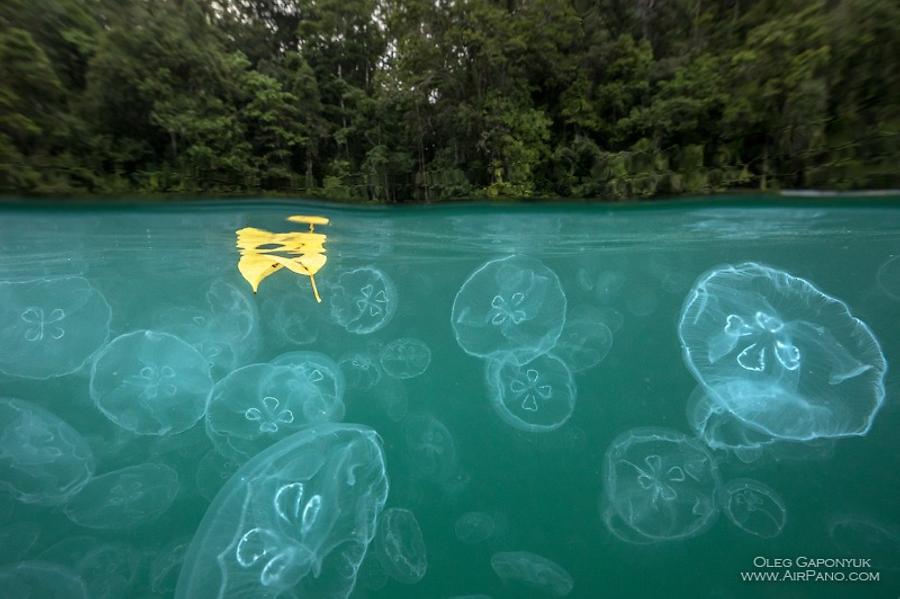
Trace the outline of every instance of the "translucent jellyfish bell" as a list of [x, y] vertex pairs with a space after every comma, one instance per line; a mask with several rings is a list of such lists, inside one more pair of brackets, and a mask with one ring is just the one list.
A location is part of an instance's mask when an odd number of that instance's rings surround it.
[[766, 539], [778, 536], [785, 527], [787, 510], [783, 500], [778, 493], [763, 483], [750, 479], [734, 479], [726, 482], [721, 491], [721, 501], [724, 513], [732, 523], [744, 532]]
[[205, 412], [207, 399], [212, 383], [208, 362], [195, 348], [179, 338], [165, 333], [142, 330], [120, 336], [104, 347], [95, 360], [92, 369], [90, 389], [92, 399], [100, 411], [119, 426], [137, 434], [160, 435], [181, 433], [196, 424]]
[[574, 581], [571, 575], [560, 565], [542, 556], [526, 551], [511, 551], [509, 552], [499, 552], [492, 555], [490, 562], [492, 568], [499, 578], [507, 582], [517, 583], [529, 588], [541, 591], [552, 596], [561, 597], [569, 595], [574, 587]]
[[431, 362], [431, 351], [427, 344], [421, 340], [409, 337], [404, 337], [389, 342], [382, 350], [380, 357], [380, 362], [385, 372], [389, 375], [399, 379], [408, 379], [418, 377], [426, 371]]
[[206, 307], [177, 307], [166, 310], [158, 317], [160, 330], [176, 335], [192, 345], [207, 359], [214, 374], [220, 376], [251, 360], [258, 350], [260, 338], [259, 329], [259, 319], [255, 304], [247, 292], [225, 281], [217, 280], [210, 284], [205, 297]]
[[72, 276], [41, 279], [23, 282], [0, 282], [0, 372], [10, 375], [36, 379], [44, 379], [78, 371], [88, 359], [108, 338], [111, 313], [110, 307], [103, 295], [82, 277]]
[[187, 552], [176, 589], [175, 598], [251, 596], [262, 599], [291, 596], [299, 599], [324, 597], [347, 598], [354, 587], [358, 569], [375, 534], [377, 520], [387, 498], [388, 484], [380, 437], [372, 430], [358, 425], [326, 424], [307, 427], [270, 447], [243, 465], [211, 503]]
[[385, 510], [379, 522], [376, 543], [377, 556], [383, 568], [389, 576], [404, 584], [415, 584], [425, 576], [427, 569], [427, 553], [420, 526], [413, 512], [402, 508], [390, 508]]
[[686, 362], [695, 376], [724, 407], [751, 426], [774, 437], [797, 440], [866, 434], [883, 401], [886, 363], [877, 340], [865, 323], [852, 315], [844, 303], [823, 293], [808, 281], [754, 262], [735, 266], [725, 265], [702, 276], [689, 294], [681, 313], [679, 332]]
[[494, 536], [497, 531], [497, 526], [495, 520], [490, 514], [483, 512], [467, 512], [458, 517], [454, 524], [454, 532], [457, 539], [466, 544], [477, 544], [488, 540]]
[[338, 364], [328, 356], [319, 352], [297, 351], [282, 354], [271, 361], [273, 365], [291, 367], [321, 394], [322, 405], [320, 407], [321, 417], [331, 421], [343, 419], [344, 409], [343, 400], [345, 388], [345, 378]]
[[451, 323], [460, 347], [471, 355], [484, 358], [506, 353], [521, 365], [550, 350], [559, 338], [565, 322], [566, 298], [557, 275], [537, 259], [521, 255], [513, 255], [487, 262], [470, 275], [455, 297], [451, 315]]
[[[605, 455], [605, 495], [611, 518], [618, 520], [613, 527], [626, 528], [636, 539], [651, 542], [681, 539], [697, 535], [711, 525], [717, 514], [716, 496], [719, 485], [718, 471], [712, 457], [701, 444], [676, 431], [657, 428], [637, 428], [625, 432], [614, 439]], [[626, 535], [619, 534], [620, 538], [629, 539]]]
[[158, 463], [143, 463], [110, 472], [92, 479], [66, 505], [64, 509], [67, 517], [73, 522], [84, 527], [102, 530], [115, 530], [132, 528], [157, 518], [170, 507], [179, 489], [178, 475], [171, 467]]
[[573, 377], [566, 364], [553, 355], [545, 354], [523, 365], [510, 355], [489, 362], [487, 368], [487, 380], [493, 407], [504, 421], [518, 429], [531, 432], [547, 432], [559, 428], [570, 418], [574, 410], [577, 392]]
[[405, 454], [407, 458], [412, 475], [417, 478], [441, 482], [447, 481], [456, 471], [458, 465], [455, 441], [446, 426], [436, 418], [427, 414], [416, 414], [408, 417], [404, 423], [406, 450]]
[[566, 322], [561, 334], [551, 353], [562, 359], [574, 373], [583, 372], [598, 365], [608, 354], [613, 344], [613, 333], [604, 321], [604, 312], [590, 306], [578, 306], [570, 311], [566, 318]]
[[[312, 382], [310, 374], [297, 366], [297, 362], [289, 360], [292, 365], [252, 364], [236, 370], [217, 383], [210, 392], [206, 420], [206, 430], [216, 448], [224, 455], [242, 461], [251, 457], [277, 441], [290, 435], [308, 424], [339, 420], [344, 414], [344, 403], [335, 395], [326, 395], [317, 383], [325, 381], [325, 376]], [[327, 390], [333, 394], [333, 387]]]
[[95, 465], [94, 457], [86, 440], [67, 423], [35, 404], [18, 399], [0, 398], [0, 491], [6, 491], [21, 502], [42, 505], [58, 505], [66, 502], [73, 495], [81, 490], [93, 474]]
[[357, 334], [370, 334], [384, 327], [391, 321], [397, 308], [398, 294], [393, 282], [383, 271], [371, 266], [367, 266], [343, 272], [330, 284], [328, 300], [334, 321], [349, 332]]

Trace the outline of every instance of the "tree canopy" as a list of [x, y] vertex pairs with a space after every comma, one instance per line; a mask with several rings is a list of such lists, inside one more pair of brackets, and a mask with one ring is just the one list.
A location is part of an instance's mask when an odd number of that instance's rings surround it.
[[623, 199], [735, 189], [899, 187], [900, 174], [900, 3], [878, 0], [282, 0], [6, 0], [0, 4], [0, 191], [8, 193], [282, 192], [354, 201], [398, 202], [485, 198], [578, 198]]

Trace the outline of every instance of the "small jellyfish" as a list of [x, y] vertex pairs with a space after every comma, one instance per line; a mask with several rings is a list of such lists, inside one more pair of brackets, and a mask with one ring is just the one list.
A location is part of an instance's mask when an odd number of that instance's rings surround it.
[[170, 334], [141, 330], [117, 337], [101, 350], [93, 364], [90, 387], [91, 396], [98, 409], [113, 422], [125, 429], [137, 434], [156, 435], [178, 434], [195, 425], [203, 416], [212, 381], [207, 361], [199, 352], [186, 342]]
[[900, 301], [900, 256], [893, 256], [879, 267], [876, 276], [877, 283], [883, 292], [895, 301]]
[[550, 350], [556, 343], [564, 326], [566, 310], [566, 297], [556, 274], [536, 259], [519, 254], [487, 262], [470, 275], [457, 293], [452, 307], [451, 320], [458, 344], [469, 355], [485, 358], [501, 354], [509, 355], [519, 364], [528, 362]]
[[743, 461], [754, 461], [762, 455], [762, 450], [776, 441], [772, 437], [753, 428], [726, 409], [714, 399], [705, 387], [699, 385], [692, 393], [687, 404], [687, 419], [696, 436], [711, 449], [729, 451]]
[[404, 424], [405, 431], [406, 455], [411, 473], [416, 478], [440, 482], [447, 481], [457, 471], [457, 457], [455, 443], [451, 434], [445, 425], [433, 416], [425, 414], [416, 414], [408, 417]]
[[260, 318], [268, 341], [272, 341], [279, 346], [310, 345], [318, 340], [324, 313], [323, 307], [319, 306], [314, 296], [309, 289], [309, 283], [304, 277], [274, 277], [268, 290], [260, 295]]
[[389, 508], [382, 514], [378, 527], [375, 547], [382, 566], [389, 576], [404, 584], [415, 584], [425, 576], [427, 569], [427, 553], [421, 530], [417, 520], [411, 511], [401, 508]]
[[7, 491], [20, 502], [47, 506], [65, 503], [71, 496], [79, 492], [94, 473], [95, 461], [89, 445], [81, 435], [65, 422], [37, 405], [18, 399], [0, 398], [0, 491]]
[[206, 429], [216, 448], [224, 455], [240, 460], [246, 460], [266, 447], [291, 434], [307, 424], [338, 420], [343, 417], [344, 407], [339, 398], [324, 395], [317, 383], [324, 382], [324, 375], [315, 381], [311, 380], [313, 373], [294, 366], [267, 364], [251, 364], [234, 371], [217, 383], [211, 391], [207, 408]]
[[681, 313], [679, 333], [687, 366], [722, 406], [757, 430], [782, 439], [805, 441], [823, 437], [837, 437], [866, 434], [883, 402], [886, 364], [878, 342], [867, 325], [851, 314], [846, 304], [824, 293], [804, 279], [755, 263], [747, 263], [736, 266], [726, 265], [703, 275], [689, 294]]
[[168, 596], [172, 595], [175, 589], [180, 571], [190, 542], [190, 537], [170, 542], [159, 550], [150, 565], [149, 575], [151, 590], [156, 593]]
[[895, 572], [900, 571], [900, 530], [886, 522], [881, 522], [868, 516], [858, 515], [843, 515], [833, 518], [828, 524], [828, 535], [834, 545], [842, 556], [871, 558], [873, 568], [878, 569], [883, 569]]
[[577, 395], [576, 387], [567, 365], [558, 358], [546, 353], [523, 365], [519, 365], [517, 361], [508, 356], [489, 362], [487, 368], [487, 380], [493, 406], [502, 419], [513, 427], [530, 432], [547, 432], [557, 429], [569, 419], [573, 412]]
[[454, 530], [456, 538], [462, 542], [468, 544], [476, 544], [484, 542], [488, 540], [494, 536], [496, 532], [496, 524], [493, 518], [490, 514], [483, 512], [467, 512], [458, 517], [454, 525]]
[[218, 377], [252, 360], [258, 351], [260, 340], [259, 319], [254, 302], [247, 292], [227, 282], [219, 280], [209, 286], [206, 296], [206, 306], [195, 308], [178, 307], [165, 310], [158, 318], [160, 330], [177, 336], [193, 346], [206, 358], [214, 375]]
[[542, 556], [526, 551], [512, 551], [508, 552], [498, 552], [492, 555], [490, 561], [492, 569], [504, 582], [521, 584], [526, 587], [540, 591], [556, 597], [563, 597], [569, 595], [574, 587], [574, 581], [570, 574], [560, 565]]
[[344, 410], [343, 399], [345, 388], [345, 378], [338, 364], [328, 356], [319, 352], [301, 351], [295, 351], [282, 354], [271, 361], [272, 365], [292, 367], [314, 387], [319, 391], [323, 404], [319, 407], [322, 412], [321, 417], [333, 421], [340, 420], [343, 416]]
[[349, 332], [362, 335], [372, 333], [386, 326], [392, 319], [397, 309], [398, 295], [393, 281], [382, 271], [372, 266], [368, 266], [342, 272], [330, 286], [328, 299], [332, 317], [337, 324]]
[[102, 530], [117, 530], [135, 527], [155, 519], [169, 509], [177, 494], [179, 485], [177, 473], [167, 465], [155, 463], [145, 463], [134, 466], [130, 466], [95, 477], [82, 488], [64, 507], [65, 514], [74, 523], [84, 527]]
[[380, 362], [386, 374], [399, 379], [408, 379], [418, 377], [426, 371], [431, 361], [431, 352], [428, 346], [421, 340], [408, 337], [404, 337], [389, 342], [381, 351]]
[[252, 596], [257, 598], [294, 597], [348, 597], [355, 586], [357, 573], [376, 530], [376, 523], [387, 497], [388, 484], [381, 440], [375, 432], [363, 426], [326, 423], [308, 426], [260, 452], [240, 468], [214, 499], [189, 547], [175, 592], [175, 598]]
[[723, 487], [721, 493], [723, 510], [726, 515], [737, 527], [746, 532], [766, 539], [778, 536], [784, 528], [786, 521], [786, 507], [780, 496], [772, 489], [759, 481], [748, 479], [736, 479], [728, 481]]
[[14, 564], [0, 567], [0, 588], [6, 597], [14, 598], [69, 599], [87, 599], [89, 595], [82, 580], [77, 573], [64, 566], [40, 561], [25, 561]]
[[564, 361], [573, 373], [583, 372], [598, 365], [608, 355], [613, 343], [613, 333], [603, 320], [604, 316], [599, 310], [589, 306], [579, 306], [569, 311], [561, 334], [554, 347], [552, 353]]
[[362, 351], [357, 351], [342, 356], [339, 361], [339, 365], [345, 377], [348, 387], [355, 390], [364, 391], [371, 389], [382, 379], [382, 372], [380, 366], [370, 353]]
[[659, 428], [637, 428], [625, 432], [615, 438], [607, 450], [605, 458], [605, 492], [608, 505], [612, 512], [610, 518], [616, 517], [639, 538], [644, 538], [649, 542], [681, 539], [697, 535], [711, 525], [717, 514], [716, 494], [719, 487], [718, 471], [712, 458], [701, 444], [678, 432]]
[[116, 599], [129, 596], [136, 582], [141, 566], [140, 556], [134, 548], [128, 545], [121, 543], [100, 542], [97, 547], [87, 550], [82, 546], [82, 552], [78, 554], [76, 570], [85, 584], [91, 599]]
[[0, 372], [13, 376], [37, 379], [45, 379], [72, 373], [80, 369], [94, 352], [105, 342], [109, 334], [111, 310], [104, 296], [81, 276], [47, 278], [23, 282], [0, 282]]

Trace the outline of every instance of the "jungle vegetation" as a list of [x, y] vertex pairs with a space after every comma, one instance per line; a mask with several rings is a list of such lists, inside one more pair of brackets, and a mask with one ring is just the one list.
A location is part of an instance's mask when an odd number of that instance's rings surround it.
[[4, 0], [0, 5], [0, 192], [17, 194], [238, 193], [279, 192], [341, 200], [391, 203], [479, 198], [592, 198], [616, 200], [724, 190], [798, 188], [855, 189], [900, 187], [900, 2], [884, 0]]

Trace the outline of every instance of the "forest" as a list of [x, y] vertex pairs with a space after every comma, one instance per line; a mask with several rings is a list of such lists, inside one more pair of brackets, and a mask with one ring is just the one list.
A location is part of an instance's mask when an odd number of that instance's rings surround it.
[[0, 4], [0, 194], [25, 195], [178, 193], [183, 194], [286, 194], [355, 202], [399, 203], [478, 199], [578, 199], [623, 200], [734, 190], [900, 188], [900, 2], [886, 0], [3, 0]]

